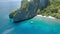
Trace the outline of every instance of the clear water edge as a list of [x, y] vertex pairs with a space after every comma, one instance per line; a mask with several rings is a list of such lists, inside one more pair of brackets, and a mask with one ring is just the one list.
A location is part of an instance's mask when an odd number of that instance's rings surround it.
[[[11, 10], [14, 10], [18, 8], [16, 7], [20, 7], [20, 3], [19, 2], [15, 3], [17, 2], [7, 2], [9, 3], [5, 2], [7, 3], [0, 3], [0, 9], [1, 7], [0, 12], [0, 34], [60, 34], [60, 21], [56, 19], [53, 19], [41, 17], [37, 16], [29, 20], [18, 23], [14, 23], [10, 21], [9, 16], [9, 12], [10, 14]], [[13, 4], [12, 5], [12, 3], [13, 3]], [[11, 5], [10, 6], [10, 4], [11, 4]], [[32, 22], [32, 23], [31, 24], [31, 22]]]

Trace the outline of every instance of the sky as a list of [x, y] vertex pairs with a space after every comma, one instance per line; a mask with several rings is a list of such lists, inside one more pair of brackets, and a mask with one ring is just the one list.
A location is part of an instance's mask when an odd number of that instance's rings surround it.
[[20, 0], [0, 0], [0, 2], [5, 2], [16, 1], [22, 1]]
[[[16, 1], [22, 1], [20, 0], [0, 0], [0, 2], [5, 2]], [[29, 1], [31, 0], [27, 0]]]

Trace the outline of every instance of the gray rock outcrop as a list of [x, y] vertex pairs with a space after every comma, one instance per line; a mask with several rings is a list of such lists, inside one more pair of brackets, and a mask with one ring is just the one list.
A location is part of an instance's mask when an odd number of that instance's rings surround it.
[[[23, 8], [22, 10], [16, 10], [16, 12], [10, 14], [9, 17], [13, 19], [14, 22], [19, 22], [30, 19], [36, 16], [37, 14], [37, 10], [38, 8], [43, 9], [49, 5], [49, 1], [47, 0], [48, 1], [44, 0], [33, 0], [33, 2], [31, 3], [29, 2], [25, 5], [27, 5], [27, 8]], [[21, 6], [22, 6], [22, 5], [21, 4]]]

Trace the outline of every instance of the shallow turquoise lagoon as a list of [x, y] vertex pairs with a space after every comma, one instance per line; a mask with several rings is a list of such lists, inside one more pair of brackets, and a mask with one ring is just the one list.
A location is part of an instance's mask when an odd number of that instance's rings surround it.
[[[8, 16], [11, 11], [12, 10], [16, 9], [21, 6], [18, 4], [20, 2], [16, 3], [17, 2], [10, 2], [6, 3], [8, 2], [2, 3], [0, 1], [0, 34], [60, 34], [60, 20], [56, 19], [52, 19], [44, 17], [36, 16], [33, 18], [29, 20], [24, 21], [19, 23], [14, 23], [10, 20], [12, 19], [9, 19], [9, 16]], [[11, 3], [11, 5], [9, 4]]]

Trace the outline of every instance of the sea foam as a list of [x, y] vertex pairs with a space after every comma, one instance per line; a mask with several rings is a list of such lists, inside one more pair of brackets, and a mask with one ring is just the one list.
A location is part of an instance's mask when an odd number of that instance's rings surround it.
[[49, 18], [53, 19], [57, 19], [56, 18], [51, 16], [47, 16], [37, 15], [37, 16]]

